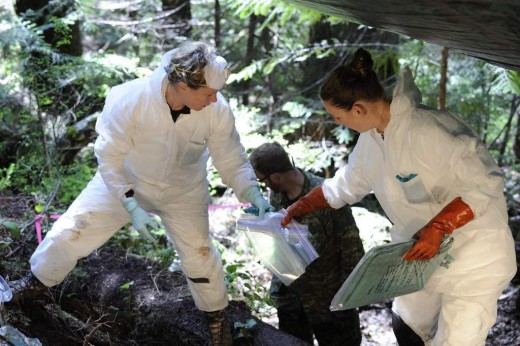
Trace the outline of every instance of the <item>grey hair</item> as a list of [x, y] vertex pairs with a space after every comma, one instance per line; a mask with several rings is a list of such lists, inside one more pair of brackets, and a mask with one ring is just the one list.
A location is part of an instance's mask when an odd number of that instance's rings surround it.
[[172, 53], [169, 64], [168, 66], [164, 68], [171, 83], [185, 82], [190, 88], [195, 89], [206, 86], [206, 82], [203, 68], [208, 64], [208, 62], [216, 58], [216, 52], [214, 48], [202, 42], [189, 42], [175, 49]]

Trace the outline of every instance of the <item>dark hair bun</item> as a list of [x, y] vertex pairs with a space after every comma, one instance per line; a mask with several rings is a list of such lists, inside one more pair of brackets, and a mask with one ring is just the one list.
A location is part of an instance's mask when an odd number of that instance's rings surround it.
[[345, 64], [348, 69], [355, 73], [363, 76], [367, 76], [372, 70], [373, 65], [373, 61], [371, 56], [369, 52], [361, 48], [359, 48], [349, 60], [347, 60]]

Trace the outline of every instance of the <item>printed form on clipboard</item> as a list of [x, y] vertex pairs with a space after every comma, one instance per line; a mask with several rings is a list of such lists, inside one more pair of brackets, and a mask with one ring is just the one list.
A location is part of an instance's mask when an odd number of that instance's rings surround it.
[[407, 250], [414, 244], [413, 240], [405, 242], [388, 244], [374, 247], [367, 252], [357, 265], [336, 294], [331, 303], [330, 310], [334, 311], [350, 309], [379, 302], [391, 298], [421, 290], [436, 270], [440, 267], [447, 268], [454, 258], [448, 253], [454, 238], [448, 237], [443, 240], [439, 253], [428, 261], [407, 261], [401, 258]]

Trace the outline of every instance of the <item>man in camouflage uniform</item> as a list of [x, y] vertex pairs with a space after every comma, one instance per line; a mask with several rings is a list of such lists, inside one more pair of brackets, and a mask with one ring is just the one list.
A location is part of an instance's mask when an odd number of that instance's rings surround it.
[[[352, 345], [360, 345], [362, 339], [357, 309], [330, 312], [329, 307], [334, 296], [364, 254], [363, 246], [350, 207], [346, 206], [339, 209], [326, 209], [315, 212], [298, 221], [307, 225], [312, 236], [310, 240], [320, 256], [306, 268], [306, 272], [289, 286], [284, 285], [280, 280], [273, 276], [271, 284], [271, 297], [278, 311], [279, 329], [312, 344], [314, 334], [320, 346], [329, 345], [347, 346]], [[260, 182], [265, 183], [271, 190], [270, 203], [277, 210], [286, 208], [312, 189], [323, 182], [323, 178], [293, 166], [285, 150], [277, 143], [265, 143], [252, 152], [249, 159]]]

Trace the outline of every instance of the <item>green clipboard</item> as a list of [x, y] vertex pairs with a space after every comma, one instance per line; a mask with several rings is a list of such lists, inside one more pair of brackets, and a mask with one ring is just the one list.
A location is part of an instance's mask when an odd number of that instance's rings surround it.
[[453, 238], [449, 237], [442, 242], [439, 253], [429, 261], [407, 261], [401, 258], [407, 250], [414, 244], [414, 240], [377, 246], [369, 250], [360, 261], [335, 295], [331, 303], [330, 310], [333, 311], [350, 309], [379, 302], [387, 299], [421, 290], [435, 271], [440, 266], [447, 268], [454, 259], [448, 252], [452, 245]]

